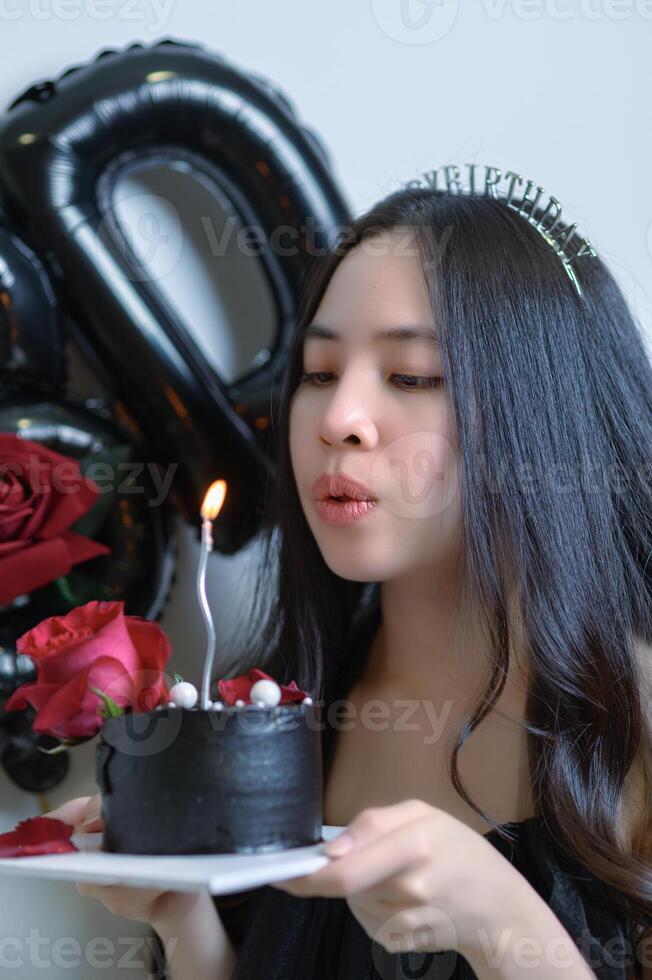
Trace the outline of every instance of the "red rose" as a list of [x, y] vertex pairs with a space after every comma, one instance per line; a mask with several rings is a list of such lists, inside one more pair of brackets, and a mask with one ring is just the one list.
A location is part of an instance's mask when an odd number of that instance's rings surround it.
[[93, 507], [100, 490], [92, 480], [82, 476], [78, 462], [39, 444], [8, 433], [0, 433], [0, 604], [9, 604], [16, 596], [28, 593], [68, 573], [73, 565], [110, 552], [108, 547], [68, 529]]
[[155, 623], [136, 616], [124, 616], [124, 601], [93, 601], [72, 610], [62, 617], [53, 615], [17, 639], [17, 650], [33, 658], [37, 671], [37, 682], [24, 684], [17, 688], [6, 703], [5, 710], [23, 709], [29, 703], [38, 711], [33, 724], [33, 731], [50, 734], [59, 739], [92, 737], [103, 725], [102, 709], [104, 702], [91, 688], [99, 688], [121, 707], [143, 712], [168, 702], [170, 694], [162, 671], [171, 653], [170, 642], [162, 629]]
[[19, 822], [13, 830], [0, 835], [0, 858], [28, 856], [42, 854], [69, 852], [78, 850], [70, 839], [73, 831], [73, 826], [59, 819], [42, 816], [26, 819]]
[[[250, 691], [253, 684], [260, 680], [275, 680], [261, 669], [253, 668], [247, 672], [229, 680], [219, 680], [218, 687], [220, 696], [226, 704], [234, 705], [237, 699], [241, 699], [246, 703], [254, 703], [250, 697]], [[308, 695], [297, 687], [294, 680], [288, 685], [279, 685], [281, 692], [281, 698], [280, 703], [284, 703], [302, 700]]]

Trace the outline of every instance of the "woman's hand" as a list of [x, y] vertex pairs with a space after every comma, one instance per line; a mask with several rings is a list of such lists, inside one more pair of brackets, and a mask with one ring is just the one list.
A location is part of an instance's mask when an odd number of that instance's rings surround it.
[[[200, 897], [201, 892], [179, 892], [167, 890], [76, 882], [77, 889], [80, 894], [98, 899], [113, 914], [149, 924], [156, 930], [169, 923], [178, 923], [193, 910]], [[80, 797], [70, 800], [44, 815], [62, 820], [74, 826], [74, 832], [97, 832], [102, 830], [101, 805], [101, 795], [97, 794], [93, 796]]]
[[315, 873], [273, 884], [295, 896], [343, 897], [369, 936], [390, 952], [457, 950], [461, 955], [471, 953], [494, 938], [497, 927], [522, 926], [534, 892], [528, 882], [500, 852], [480, 834], [442, 810], [416, 799], [389, 806], [364, 809], [337, 840], [349, 836], [352, 845], [339, 857], [336, 840], [326, 845], [325, 853], [336, 858]]
[[88, 796], [78, 797], [65, 802], [55, 809], [42, 815], [49, 817], [59, 819], [74, 826], [74, 832], [92, 832], [101, 831], [102, 827], [101, 810], [101, 797], [99, 793], [94, 796]]

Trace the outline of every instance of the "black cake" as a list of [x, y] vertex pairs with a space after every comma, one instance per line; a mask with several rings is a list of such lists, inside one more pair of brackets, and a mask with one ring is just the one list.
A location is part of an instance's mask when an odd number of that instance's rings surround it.
[[222, 705], [221, 710], [162, 706], [145, 713], [127, 713], [104, 721], [96, 753], [96, 775], [102, 798], [103, 851], [138, 854], [244, 853], [268, 852], [321, 842], [323, 781], [321, 743], [314, 703], [290, 702], [271, 707]]

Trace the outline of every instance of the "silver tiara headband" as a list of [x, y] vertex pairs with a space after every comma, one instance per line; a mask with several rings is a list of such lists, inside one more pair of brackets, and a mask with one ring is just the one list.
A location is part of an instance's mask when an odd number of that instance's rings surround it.
[[[543, 188], [531, 180], [527, 180], [525, 188], [521, 193], [524, 177], [512, 171], [507, 171], [503, 174], [499, 168], [485, 165], [483, 177], [479, 179], [476, 170], [481, 164], [466, 164], [468, 171], [468, 190], [464, 190], [460, 177], [460, 168], [455, 165], [448, 165], [428, 171], [419, 178], [406, 182], [403, 187], [425, 187], [457, 194], [470, 193], [483, 193], [502, 200], [539, 232], [561, 261], [579, 296], [583, 294], [573, 266], [577, 259], [588, 256], [597, 257], [596, 252], [589, 240], [576, 233], [577, 223], [565, 226], [561, 223], [562, 206], [559, 200], [551, 195], [538, 217], [534, 217], [534, 211], [545, 192]], [[498, 185], [506, 181], [506, 194], [499, 193]], [[476, 191], [478, 184], [482, 189]], [[534, 189], [536, 194], [530, 197]]]

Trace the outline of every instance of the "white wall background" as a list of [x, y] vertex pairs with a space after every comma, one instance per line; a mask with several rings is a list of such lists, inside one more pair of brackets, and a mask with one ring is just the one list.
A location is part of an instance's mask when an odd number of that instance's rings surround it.
[[[404, 181], [440, 164], [474, 162], [512, 169], [536, 181], [562, 201], [565, 215], [575, 220], [613, 270], [649, 342], [652, 337], [652, 191], [648, 177], [652, 147], [649, 98], [652, 90], [652, 0], [480, 0], [463, 6], [455, 0], [332, 0], [327, 5], [291, 0], [208, 3], [191, 0], [0, 0], [0, 111], [27, 85], [59, 75], [66, 67], [91, 61], [101, 49], [169, 37], [201, 44], [277, 84], [294, 103], [301, 121], [319, 133], [331, 155], [335, 175], [356, 214]], [[14, 978], [145, 977], [145, 968], [121, 963], [132, 937], [146, 937], [147, 929], [113, 916], [97, 902], [79, 897], [73, 885], [27, 884], [6, 877], [0, 880], [0, 937], [17, 939], [0, 962], [0, 975]], [[197, 548], [193, 530], [183, 525], [177, 583], [161, 620], [175, 647], [171, 666], [199, 685], [205, 637], [193, 593]], [[191, 249], [160, 283], [191, 309], [192, 327], [202, 339], [209, 357], [229, 371], [231, 352], [224, 326], [234, 315], [200, 269], [187, 288]], [[212, 556], [210, 588], [219, 634], [237, 627], [237, 596], [247, 584], [247, 554], [232, 557]], [[74, 750], [70, 777], [41, 804], [53, 807], [73, 796], [94, 793], [94, 742]], [[40, 812], [38, 800], [15, 789], [0, 769], [0, 830], [10, 829], [18, 819]], [[102, 394], [73, 352], [73, 389], [79, 394]], [[114, 944], [114, 954], [103, 954], [104, 968], [94, 967], [84, 951], [93, 937], [105, 937]], [[53, 942], [62, 936], [75, 938], [83, 951], [77, 966], [71, 953], [58, 954]], [[262, 293], [259, 301], [260, 346], [264, 346], [267, 311]], [[48, 941], [37, 950], [35, 930]], [[144, 960], [142, 947], [131, 959]]]

